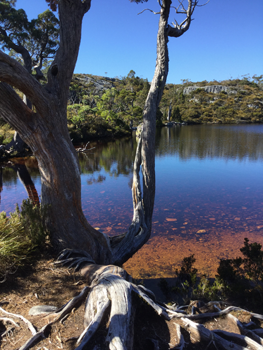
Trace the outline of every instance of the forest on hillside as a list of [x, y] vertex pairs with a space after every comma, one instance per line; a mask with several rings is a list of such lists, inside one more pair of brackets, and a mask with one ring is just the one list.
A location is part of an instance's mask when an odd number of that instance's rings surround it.
[[[142, 120], [142, 113], [144, 104], [150, 85], [148, 80], [138, 77], [132, 69], [126, 77], [114, 78], [101, 77], [84, 74], [75, 74], [71, 82], [68, 110], [68, 125], [73, 138], [83, 137], [87, 138], [95, 136], [121, 135], [130, 132], [130, 127], [138, 125]], [[263, 119], [263, 76], [245, 76], [241, 79], [232, 79], [224, 81], [215, 81], [209, 82], [205, 81], [194, 83], [188, 80], [183, 81], [182, 84], [166, 84], [157, 116], [157, 126], [163, 126], [168, 120], [190, 124], [217, 123], [261, 123]]]
[[[129, 135], [132, 127], [139, 125], [142, 121], [144, 103], [150, 87], [148, 80], [138, 77], [132, 69], [127, 76], [114, 78], [104, 77], [87, 74], [74, 74], [71, 82], [67, 109], [68, 129], [73, 142], [77, 142], [104, 137], [116, 137]], [[223, 81], [212, 81], [192, 82], [184, 79], [181, 84], [166, 84], [157, 115], [157, 126], [163, 126], [168, 120], [180, 123], [195, 124], [219, 123], [224, 124], [249, 123], [263, 123], [263, 75], [250, 77], [246, 75], [240, 79], [231, 79]], [[14, 132], [9, 125], [1, 120], [0, 133], [0, 143], [6, 144], [12, 139]]]

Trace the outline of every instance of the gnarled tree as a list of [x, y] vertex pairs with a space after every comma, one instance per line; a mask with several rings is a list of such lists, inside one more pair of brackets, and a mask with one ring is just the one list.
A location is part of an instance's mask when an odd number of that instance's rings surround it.
[[[3, 51], [8, 53], [22, 64], [29, 73], [33, 73], [35, 78], [39, 81], [44, 78], [43, 74], [41, 70], [43, 65], [47, 63], [49, 59], [54, 58], [58, 46], [59, 28], [58, 20], [52, 12], [48, 10], [39, 15], [37, 19], [29, 21], [25, 12], [23, 9], [16, 9], [15, 4], [16, 0], [6, 0], [0, 2], [0, 47]], [[24, 150], [24, 143], [17, 132], [16, 132], [12, 141], [7, 145], [1, 146], [0, 153], [9, 155], [14, 152], [19, 153]], [[30, 109], [32, 108], [32, 104], [25, 94], [24, 96], [24, 101]]]
[[[104, 313], [110, 308], [110, 322], [107, 339], [110, 349], [132, 349], [132, 342], [134, 310], [131, 306], [132, 299], [131, 294], [132, 290], [144, 299], [160, 314], [169, 317], [164, 309], [153, 302], [146, 292], [130, 283], [130, 278], [122, 268], [111, 266], [123, 264], [150, 238], [155, 192], [155, 144], [156, 112], [161, 99], [168, 72], [168, 37], [178, 37], [188, 30], [197, 1], [188, 0], [188, 6], [186, 10], [181, 1], [176, 11], [187, 15], [184, 21], [171, 27], [168, 22], [172, 0], [159, 0], [160, 8], [159, 28], [157, 38], [157, 55], [155, 72], [143, 111], [143, 130], [138, 144], [134, 164], [132, 193], [134, 212], [132, 222], [127, 232], [119, 236], [110, 238], [92, 227], [86, 220], [81, 207], [81, 195], [80, 172], [77, 155], [68, 134], [66, 112], [69, 87], [77, 58], [80, 43], [82, 18], [90, 10], [91, 0], [61, 0], [59, 1], [48, 1], [54, 10], [58, 6], [60, 26], [60, 42], [58, 50], [49, 70], [47, 84], [43, 87], [36, 78], [32, 76], [28, 70], [11, 57], [0, 51], [0, 116], [10, 123], [18, 132], [34, 153], [38, 161], [42, 182], [42, 204], [50, 204], [49, 220], [47, 224], [50, 229], [52, 242], [58, 249], [69, 248], [74, 249], [77, 257], [69, 257], [69, 252], [62, 253], [61, 258], [73, 264], [82, 265], [82, 273], [90, 282], [92, 288], [87, 300], [85, 316], [86, 335], [82, 338], [87, 342], [100, 322]], [[31, 101], [34, 108], [29, 108], [17, 95], [12, 86], [23, 92]], [[141, 167], [143, 177], [143, 191], [141, 191], [139, 173]]]

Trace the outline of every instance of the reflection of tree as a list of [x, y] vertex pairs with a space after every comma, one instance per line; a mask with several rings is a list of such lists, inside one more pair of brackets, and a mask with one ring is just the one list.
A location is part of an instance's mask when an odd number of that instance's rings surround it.
[[[127, 175], [131, 173], [133, 169], [133, 161], [136, 149], [136, 145], [135, 141], [130, 138], [126, 138], [124, 139], [119, 139], [114, 141], [110, 141], [105, 144], [97, 143], [95, 148], [93, 149], [91, 153], [83, 154], [79, 155], [80, 164], [82, 173], [92, 173], [96, 171], [103, 169], [112, 176], [119, 176], [120, 174]], [[94, 145], [90, 146], [93, 147]]]
[[239, 159], [243, 159], [247, 157], [252, 160], [261, 159], [263, 158], [263, 140], [261, 132], [254, 132], [249, 130], [249, 126], [217, 126], [210, 125], [208, 126], [178, 126], [170, 128], [169, 138], [168, 136], [166, 128], [162, 128], [156, 135], [156, 156], [163, 156], [167, 154], [178, 154], [180, 158], [185, 159], [196, 157], [202, 159], [208, 157], [212, 158]]
[[38, 194], [36, 190], [35, 186], [27, 169], [27, 167], [23, 164], [16, 164], [15, 167], [18, 177], [25, 188], [28, 194], [28, 196], [32, 203], [36, 205], [39, 205], [39, 199]]
[[32, 202], [34, 204], [39, 204], [39, 199], [37, 191], [26, 166], [25, 164], [21, 163], [13, 163], [9, 162], [6, 168], [1, 168], [0, 167], [1, 171], [0, 191], [2, 191], [2, 187], [3, 181], [6, 184], [11, 182], [12, 185], [17, 183], [17, 176], [21, 182], [24, 186], [27, 192], [29, 198]]
[[8, 187], [15, 186], [17, 183], [17, 175], [15, 171], [12, 168], [8, 167], [4, 166], [6, 167], [1, 167], [2, 171], [2, 181], [4, 185]]
[[95, 179], [93, 176], [88, 179], [87, 182], [88, 185], [91, 185], [95, 183], [101, 183], [106, 180], [106, 177], [102, 175], [98, 175], [97, 179], [96, 177]]

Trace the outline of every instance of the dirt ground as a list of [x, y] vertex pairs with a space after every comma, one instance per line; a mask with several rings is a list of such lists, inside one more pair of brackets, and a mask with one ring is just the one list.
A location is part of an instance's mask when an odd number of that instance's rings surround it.
[[[18, 271], [13, 275], [9, 275], [5, 283], [0, 284], [0, 307], [9, 312], [22, 315], [31, 322], [38, 330], [48, 323], [48, 315], [29, 316], [29, 310], [35, 305], [51, 305], [60, 307], [79, 294], [85, 285], [80, 275], [72, 272], [65, 268], [58, 268], [53, 265], [54, 257], [50, 254], [32, 265]], [[176, 348], [180, 341], [178, 337], [174, 319], [168, 322], [163, 320], [148, 306], [141, 301], [136, 312], [134, 338], [134, 348], [139, 350], [172, 349]], [[34, 350], [75, 349], [76, 340], [84, 329], [83, 323], [84, 303], [77, 309], [72, 311], [68, 318], [61, 322], [54, 324], [48, 337], [31, 348]], [[14, 318], [19, 327], [9, 324], [5, 324], [0, 321], [0, 349], [5, 350], [12, 350], [19, 349], [32, 336], [27, 326], [22, 320]], [[209, 330], [218, 329], [239, 333], [237, 327], [230, 322], [227, 317], [208, 320], [203, 323]], [[87, 349], [106, 349], [105, 340], [107, 325], [107, 319], [104, 323], [99, 332]], [[186, 330], [182, 329], [182, 333], [187, 344], [183, 349], [192, 349], [199, 350], [204, 349], [208, 346], [198, 339], [191, 336]], [[234, 312], [235, 316], [243, 322], [249, 322], [250, 314], [243, 312]], [[0, 318], [5, 316], [0, 309]], [[7, 329], [11, 330], [1, 337]], [[175, 321], [184, 326], [182, 321]]]

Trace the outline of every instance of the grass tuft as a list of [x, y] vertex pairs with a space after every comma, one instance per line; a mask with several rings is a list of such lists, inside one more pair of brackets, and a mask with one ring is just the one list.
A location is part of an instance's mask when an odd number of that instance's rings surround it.
[[34, 252], [35, 252], [45, 244], [49, 232], [44, 228], [44, 219], [47, 214], [47, 207], [34, 205], [28, 200], [24, 200], [20, 210], [17, 204], [17, 206], [14, 212], [12, 212], [8, 218], [5, 212], [0, 212], [0, 275], [4, 281], [7, 275], [13, 271], [31, 260]]

